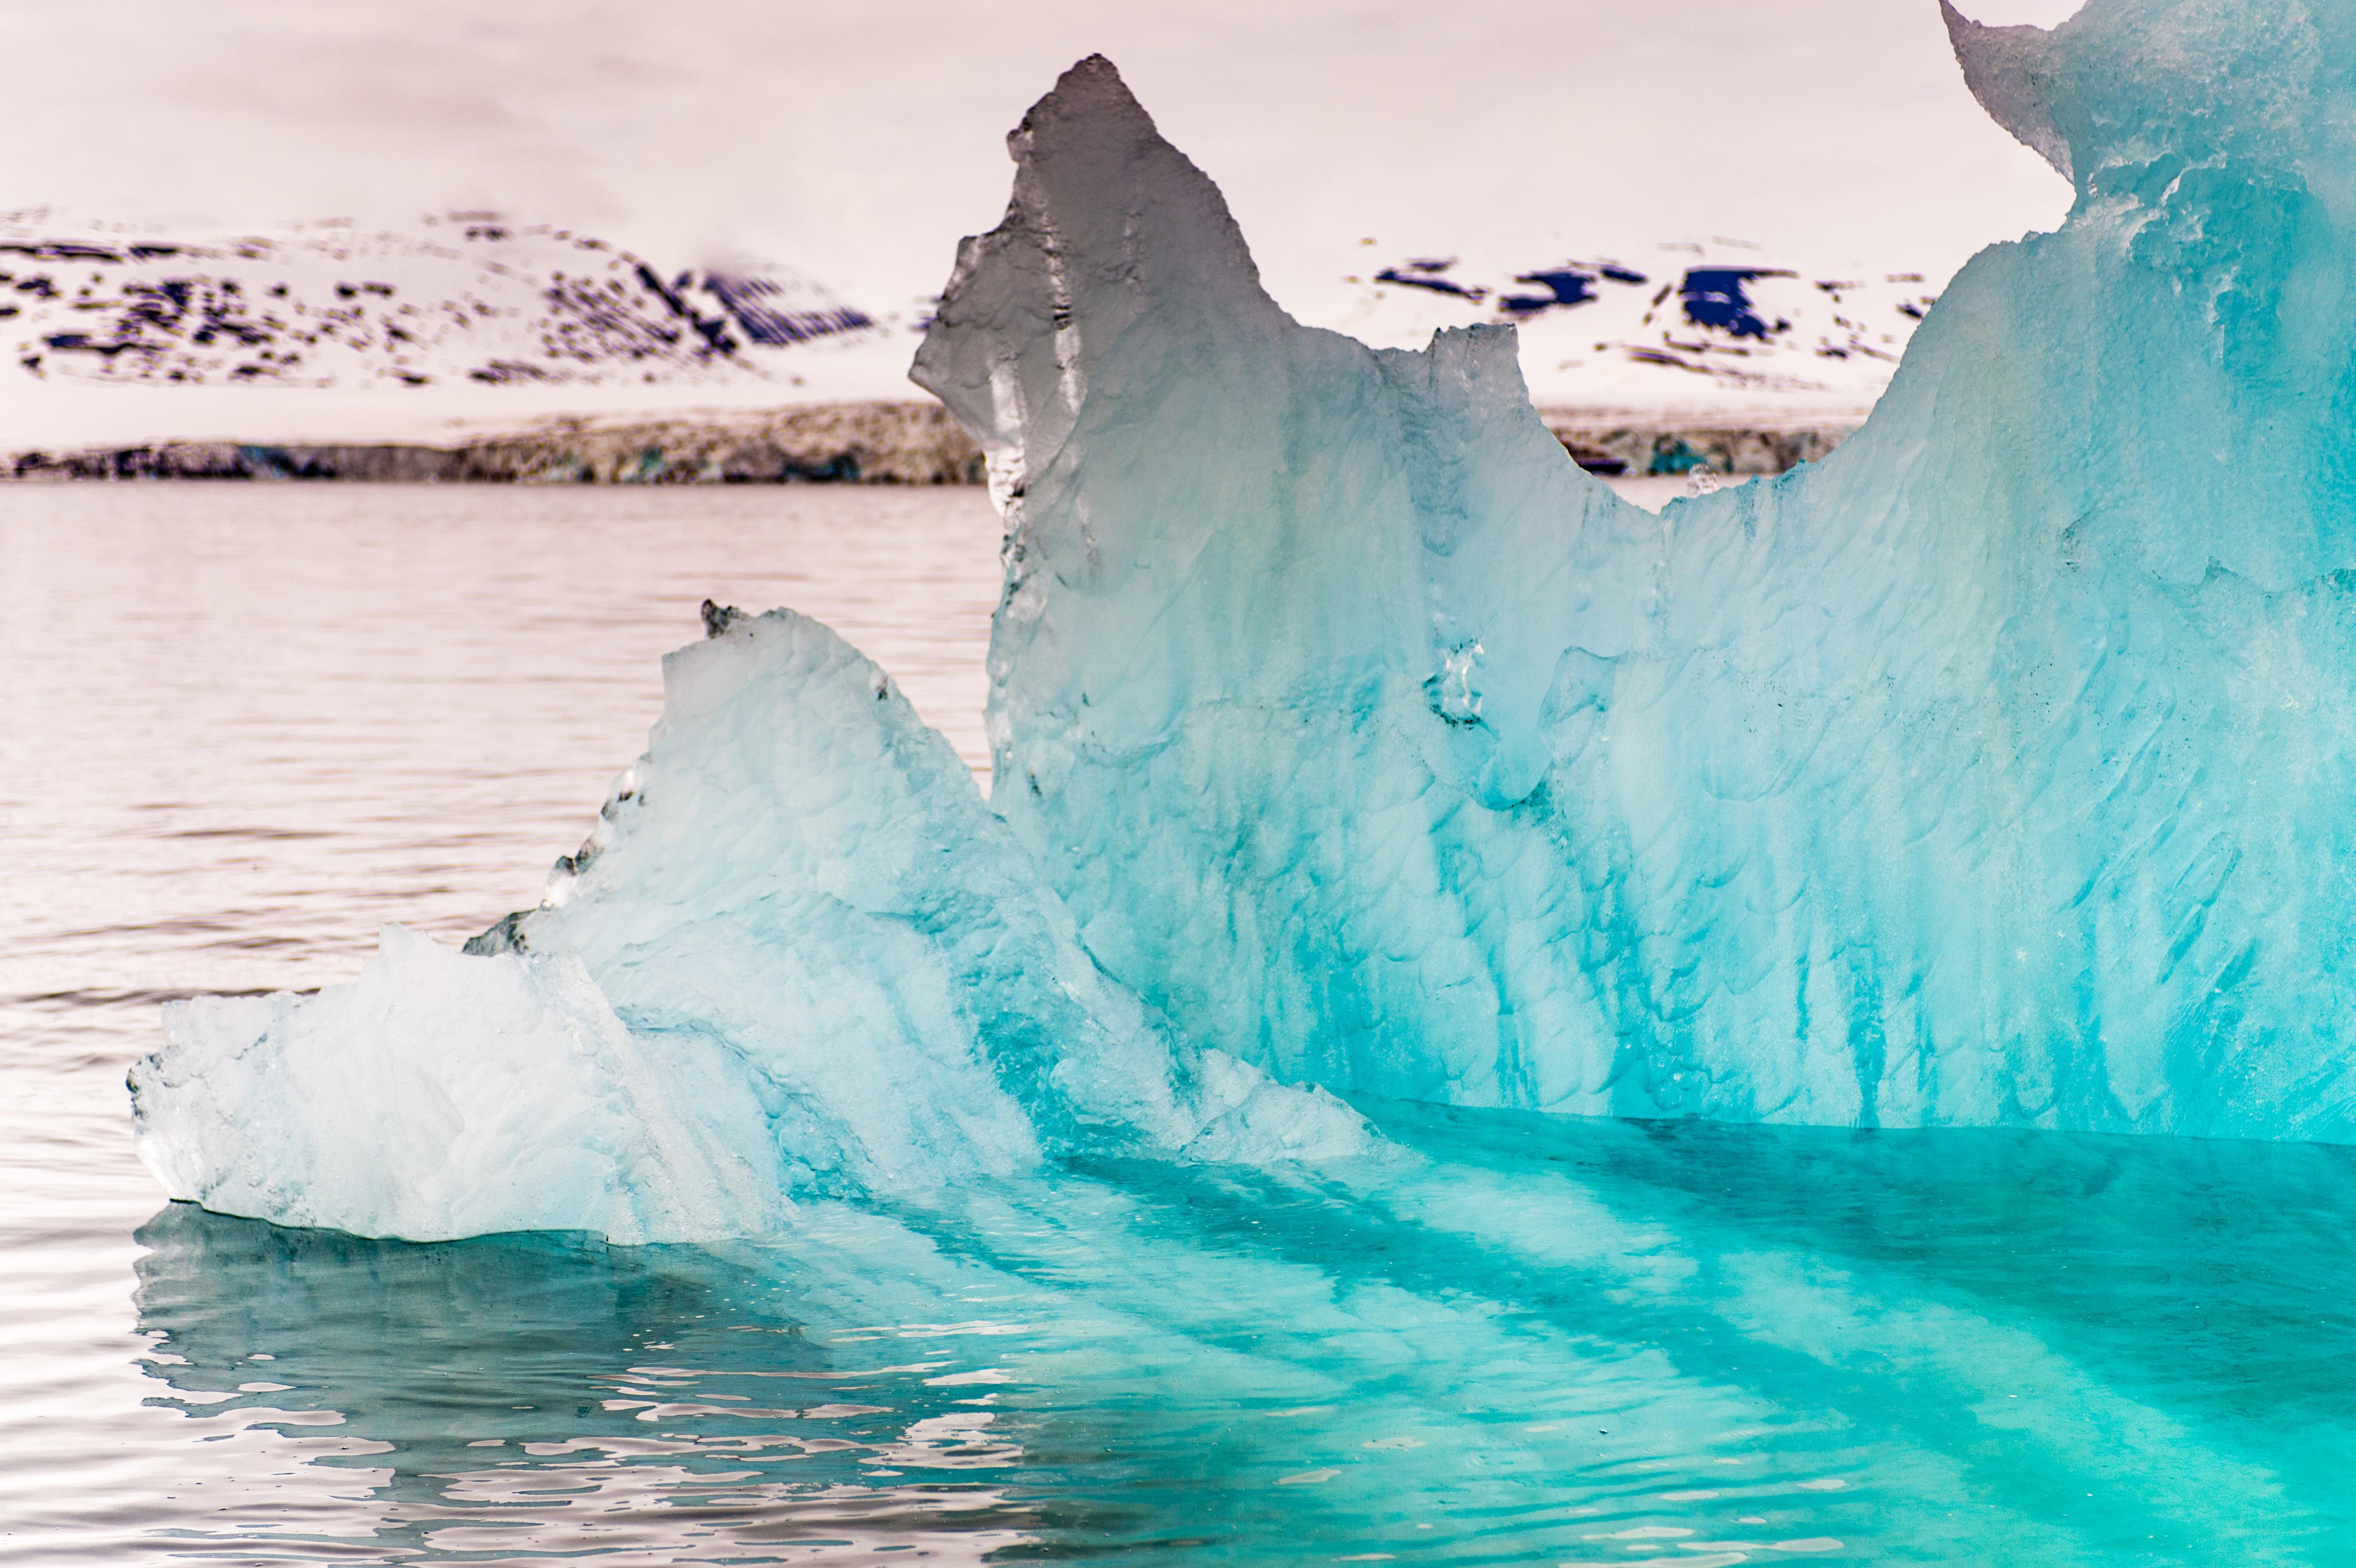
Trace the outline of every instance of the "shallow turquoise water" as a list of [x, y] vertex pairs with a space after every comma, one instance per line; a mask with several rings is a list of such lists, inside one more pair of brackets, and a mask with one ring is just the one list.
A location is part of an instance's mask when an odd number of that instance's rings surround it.
[[[459, 1554], [613, 1547], [738, 1560], [848, 1553], [918, 1540], [945, 1553], [1268, 1563], [1392, 1556], [1428, 1563], [1778, 1561], [1798, 1555], [1935, 1563], [2340, 1562], [2356, 1543], [2356, 1428], [2347, 1412], [2356, 1330], [2341, 1293], [2354, 1166], [2345, 1151], [2045, 1137], [1643, 1126], [1372, 1105], [1411, 1155], [1371, 1180], [1296, 1180], [1140, 1166], [1094, 1168], [884, 1215], [819, 1210], [787, 1244], [713, 1254], [519, 1238], [428, 1247], [365, 1243], [169, 1209], [142, 1229], [138, 1313], [158, 1394], [187, 1401], [184, 1425], [223, 1432], [286, 1421], [319, 1471], [347, 1467], [373, 1544]], [[300, 1531], [265, 1503], [230, 1534], [250, 1541]]]
[[316, 984], [348, 976], [385, 918], [455, 936], [526, 901], [654, 717], [654, 654], [692, 635], [697, 599], [793, 603], [841, 624], [972, 752], [994, 539], [977, 496], [834, 491], [630, 494], [166, 486], [0, 492], [0, 833], [13, 873], [0, 918], [0, 1552], [7, 1562], [1075, 1560], [1087, 1562], [2335, 1563], [2356, 1561], [2356, 1149], [1979, 1132], [1876, 1133], [1600, 1123], [1369, 1104], [1400, 1152], [1378, 1166], [1305, 1178], [1102, 1163], [882, 1213], [819, 1206], [781, 1243], [700, 1253], [528, 1236], [419, 1247], [288, 1231], [164, 1205], [129, 1157], [121, 1071], [153, 1042], [155, 999], [193, 988]]

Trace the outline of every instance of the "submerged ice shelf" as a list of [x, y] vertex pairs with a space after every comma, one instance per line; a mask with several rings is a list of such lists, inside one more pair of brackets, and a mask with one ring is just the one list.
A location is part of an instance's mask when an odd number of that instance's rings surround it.
[[[341, 1536], [437, 1560], [611, 1550], [619, 1523], [641, 1561], [775, 1556], [787, 1520], [850, 1552], [862, 1517], [906, 1529], [940, 1561], [1295, 1567], [1342, 1560], [1436, 1563], [1890, 1563], [2335, 1568], [2356, 1556], [2356, 1429], [2344, 1417], [2356, 1371], [2343, 1240], [2356, 1219], [2356, 1149], [1965, 1130], [1922, 1135], [1610, 1121], [1391, 1104], [1374, 1109], [1406, 1157], [1292, 1181], [1280, 1173], [1144, 1160], [970, 1185], [922, 1207], [808, 1202], [771, 1244], [709, 1249], [616, 1249], [535, 1234], [416, 1249], [168, 1208], [141, 1232], [143, 1373], [245, 1443], [278, 1412], [334, 1413], [332, 1435], [394, 1485], [356, 1486], [301, 1425], [268, 1497], [277, 1511], [309, 1475], [345, 1502]], [[209, 1488], [194, 1530], [222, 1529]], [[316, 1510], [284, 1528], [327, 1532]]]
[[1165, 141], [1102, 59], [1075, 66], [1014, 132], [1015, 191], [1004, 223], [965, 245], [914, 372], [984, 444], [1009, 533], [991, 656], [992, 803], [868, 662], [801, 617], [730, 618], [668, 665], [666, 720], [547, 901], [455, 955], [396, 934], [359, 982], [318, 996], [188, 1003], [133, 1080], [142, 1153], [173, 1194], [232, 1212], [407, 1237], [559, 1227], [631, 1240], [764, 1232], [795, 1196], [909, 1193], [1107, 1148], [1256, 1163], [1366, 1154], [1376, 1145], [1329, 1090], [1475, 1106], [1869, 1125], [1985, 1125], [2347, 1141], [2351, 1125], [2349, 960], [2356, 945], [2356, 460], [2337, 435], [2356, 411], [2356, 6], [2099, 0], [2052, 34], [1948, 21], [1971, 90], [2078, 187], [2062, 229], [1983, 252], [1946, 291], [1866, 428], [1831, 457], [1784, 476], [1644, 513], [1575, 468], [1529, 406], [1507, 327], [1446, 331], [1423, 351], [1379, 350], [1292, 322], [1267, 294], [1215, 186]]

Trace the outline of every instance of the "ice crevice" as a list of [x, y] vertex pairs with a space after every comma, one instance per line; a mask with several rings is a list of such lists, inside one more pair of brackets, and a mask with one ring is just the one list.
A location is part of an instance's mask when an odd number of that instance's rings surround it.
[[759, 1232], [798, 1194], [915, 1192], [1092, 1149], [1264, 1163], [1375, 1152], [1341, 1093], [1588, 1114], [1881, 1125], [1976, 1125], [2348, 1141], [2356, 896], [2356, 3], [2095, 0], [2057, 29], [1987, 28], [1944, 11], [1969, 90], [2078, 191], [2062, 228], [1984, 251], [1941, 297], [1866, 428], [1817, 464], [1646, 515], [1574, 466], [1528, 404], [1510, 327], [1446, 331], [1423, 350], [1379, 350], [1293, 322], [1267, 293], [1216, 186], [1166, 142], [1103, 59], [1068, 71], [1010, 138], [1017, 176], [1004, 222], [965, 242], [913, 372], [983, 444], [1009, 535], [991, 660], [991, 803], [873, 664], [803, 617], [706, 612], [712, 635], [667, 661], [665, 719], [552, 897], [456, 955], [395, 931], [357, 982], [316, 996], [181, 1003], [133, 1083], [142, 1154], [174, 1194], [242, 1213], [400, 1236], [552, 1226], [635, 1239]]

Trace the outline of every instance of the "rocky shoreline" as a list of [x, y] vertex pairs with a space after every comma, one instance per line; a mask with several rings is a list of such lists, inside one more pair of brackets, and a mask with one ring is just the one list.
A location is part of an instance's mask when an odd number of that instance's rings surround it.
[[[855, 483], [908, 485], [979, 485], [985, 479], [982, 453], [937, 403], [904, 401], [809, 405], [769, 411], [626, 421], [566, 419], [446, 445], [178, 442], [55, 453], [32, 452], [0, 460], [0, 481], [297, 480], [408, 483], [698, 484]], [[1836, 421], [1784, 426], [1683, 422], [1558, 409], [1540, 411], [1549, 429], [1583, 468], [1602, 475], [1681, 475], [1702, 464], [1728, 475], [1773, 475], [1829, 453], [1856, 425]]]

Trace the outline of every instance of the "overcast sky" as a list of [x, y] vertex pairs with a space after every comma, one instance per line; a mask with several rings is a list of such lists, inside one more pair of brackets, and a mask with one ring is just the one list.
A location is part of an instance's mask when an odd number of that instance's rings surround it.
[[[881, 309], [938, 288], [958, 236], [993, 224], [1008, 191], [1003, 133], [1066, 65], [1091, 50], [1110, 55], [1166, 134], [1223, 185], [1280, 300], [1321, 287], [1361, 235], [1394, 249], [1577, 253], [1636, 240], [1729, 234], [1826, 258], [1948, 269], [1983, 243], [2058, 222], [2069, 193], [2061, 179], [1984, 118], [1963, 88], [1933, 0], [923, 0], [862, 5], [832, 0], [0, 0], [0, 208], [47, 204], [92, 217], [240, 225], [330, 216], [402, 223], [425, 211], [479, 206], [590, 229], [681, 264], [745, 253], [792, 264]], [[2060, 21], [2072, 0], [1984, 0], [1963, 8], [1991, 23]]]

